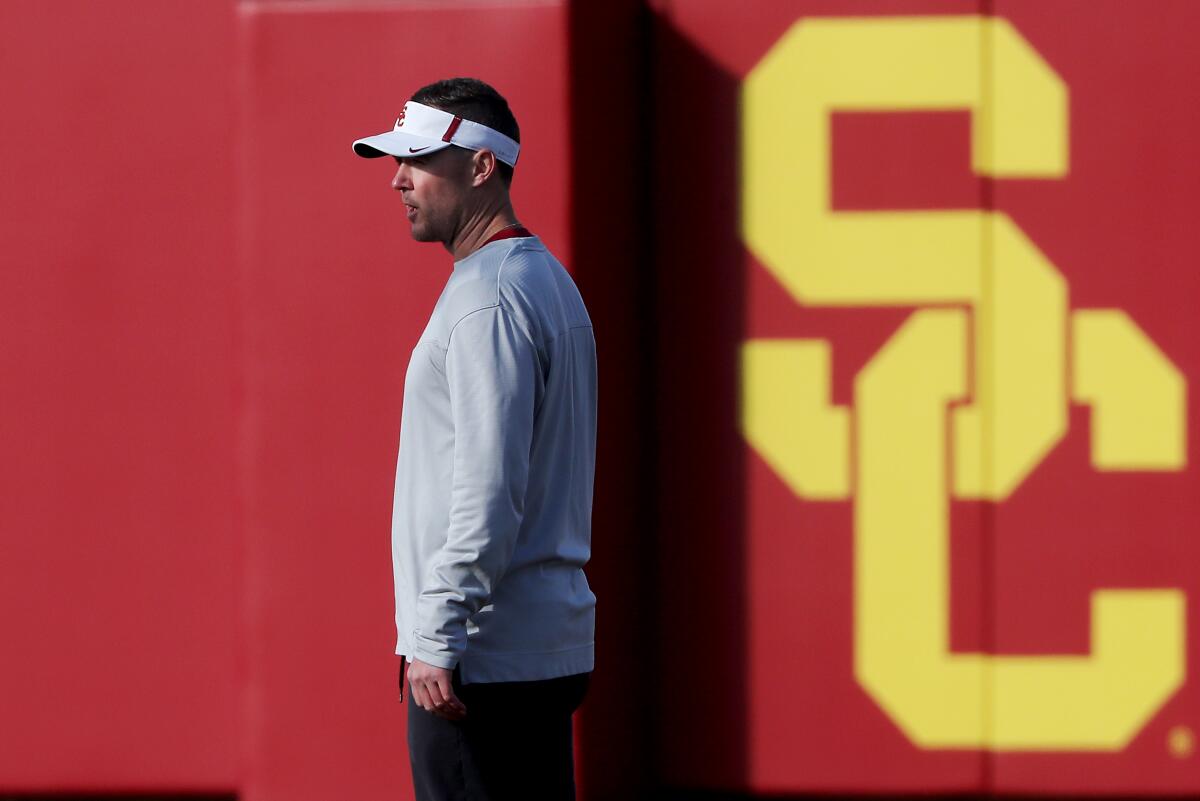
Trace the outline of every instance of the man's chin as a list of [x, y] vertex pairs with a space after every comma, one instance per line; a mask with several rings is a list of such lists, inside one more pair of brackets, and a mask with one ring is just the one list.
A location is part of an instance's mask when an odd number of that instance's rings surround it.
[[410, 229], [410, 234], [415, 241], [424, 242], [440, 241], [438, 237], [428, 227], [414, 224]]

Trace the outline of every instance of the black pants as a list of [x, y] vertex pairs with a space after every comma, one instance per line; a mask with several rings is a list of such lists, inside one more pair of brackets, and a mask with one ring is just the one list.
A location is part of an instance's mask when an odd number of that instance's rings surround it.
[[452, 688], [468, 710], [465, 719], [458, 721], [445, 720], [419, 707], [408, 697], [407, 737], [416, 801], [575, 801], [572, 725], [572, 714], [583, 700], [591, 678], [588, 672], [548, 680], [462, 684], [458, 667], [452, 673]]

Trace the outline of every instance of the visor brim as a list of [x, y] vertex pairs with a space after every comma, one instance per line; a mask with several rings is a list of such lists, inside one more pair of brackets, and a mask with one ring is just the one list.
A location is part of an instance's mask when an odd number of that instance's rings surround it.
[[376, 158], [386, 156], [408, 158], [436, 152], [450, 146], [452, 143], [395, 131], [390, 131], [357, 140], [353, 143], [353, 150], [358, 156], [366, 158]]

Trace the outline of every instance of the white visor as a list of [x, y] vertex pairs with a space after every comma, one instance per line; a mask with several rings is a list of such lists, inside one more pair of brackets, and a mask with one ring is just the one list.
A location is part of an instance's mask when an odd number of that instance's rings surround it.
[[519, 144], [509, 137], [493, 129], [442, 110], [409, 100], [405, 105], [392, 131], [356, 140], [353, 144], [353, 150], [359, 156], [373, 158], [388, 155], [399, 157], [412, 157], [422, 154], [433, 153], [452, 145], [474, 150], [489, 149], [504, 163], [515, 167], [520, 149]]

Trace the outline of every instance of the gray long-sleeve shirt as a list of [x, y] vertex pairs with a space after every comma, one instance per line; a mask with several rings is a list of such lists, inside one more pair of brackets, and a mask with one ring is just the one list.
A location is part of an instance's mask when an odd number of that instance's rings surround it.
[[411, 357], [405, 383], [392, 522], [393, 563], [396, 597], [397, 653], [448, 669], [459, 663], [463, 683], [538, 680], [592, 670], [595, 600], [582, 569], [589, 558], [597, 409], [597, 372], [595, 342], [590, 319], [573, 279], [535, 236], [493, 240], [456, 264]]

